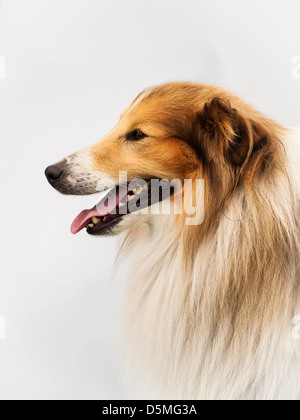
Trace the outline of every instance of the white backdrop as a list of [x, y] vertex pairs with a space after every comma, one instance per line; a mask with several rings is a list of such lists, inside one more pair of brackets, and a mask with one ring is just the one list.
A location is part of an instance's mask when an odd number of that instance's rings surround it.
[[117, 121], [120, 113], [141, 90], [154, 84], [179, 79], [219, 84], [236, 92], [268, 115], [287, 125], [300, 125], [300, 47], [300, 0], [2, 0], [0, 4], [0, 189], [1, 193], [0, 336], [0, 398], [53, 398], [88, 399], [121, 398], [123, 394], [118, 379], [119, 366], [114, 343], [120, 300], [126, 279], [126, 268], [122, 268], [112, 282], [111, 275], [117, 244], [117, 239], [94, 239], [82, 233], [74, 238], [69, 232], [70, 224], [79, 211], [95, 204], [95, 199], [63, 197], [48, 186], [43, 174], [45, 167], [68, 154], [100, 139]]

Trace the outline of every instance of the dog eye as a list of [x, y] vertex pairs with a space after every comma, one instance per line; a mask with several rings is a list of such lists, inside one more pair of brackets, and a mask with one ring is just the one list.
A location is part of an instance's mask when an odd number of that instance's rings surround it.
[[143, 139], [148, 136], [141, 131], [142, 130], [135, 130], [131, 132], [126, 136], [126, 138], [127, 140], [132, 141], [138, 141]]

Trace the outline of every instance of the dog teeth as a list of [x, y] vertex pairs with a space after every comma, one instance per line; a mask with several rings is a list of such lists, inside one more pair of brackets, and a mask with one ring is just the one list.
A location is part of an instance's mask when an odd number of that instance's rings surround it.
[[142, 189], [141, 186], [138, 185], [137, 187], [133, 189], [134, 194], [138, 194]]
[[92, 220], [93, 224], [97, 225], [100, 221], [100, 218], [96, 217], [92, 217]]
[[88, 225], [89, 228], [93, 228], [94, 226], [94, 224], [92, 223]]

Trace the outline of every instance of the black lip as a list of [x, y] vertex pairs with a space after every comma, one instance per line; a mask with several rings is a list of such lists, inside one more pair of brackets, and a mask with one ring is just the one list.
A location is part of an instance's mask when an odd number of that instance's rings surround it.
[[117, 226], [121, 221], [124, 216], [121, 216], [113, 220], [99, 224], [92, 228], [87, 227], [87, 233], [90, 235], [95, 235], [93, 236], [100, 235], [104, 235], [109, 233], [113, 227]]

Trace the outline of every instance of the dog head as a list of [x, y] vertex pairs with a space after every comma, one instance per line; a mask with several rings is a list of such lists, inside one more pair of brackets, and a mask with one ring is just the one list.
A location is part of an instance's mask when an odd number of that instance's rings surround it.
[[[183, 184], [185, 179], [204, 179], [206, 183], [206, 205], [210, 214], [221, 208], [225, 198], [233, 192], [242, 183], [250, 185], [270, 163], [273, 149], [274, 123], [266, 119], [236, 97], [221, 89], [215, 87], [189, 83], [171, 83], [147, 90], [140, 94], [123, 113], [116, 127], [99, 142], [72, 155], [60, 162], [47, 168], [46, 175], [49, 182], [55, 189], [64, 194], [86, 195], [108, 190], [108, 195], [93, 209], [83, 211], [73, 223], [72, 232], [76, 233], [86, 227], [89, 234], [97, 235], [106, 234], [116, 234], [149, 220], [151, 213], [142, 211], [157, 206], [162, 201], [167, 199], [172, 201], [172, 191], [164, 194], [167, 189], [166, 181], [177, 180]], [[158, 192], [153, 195], [154, 181], [159, 185]], [[131, 212], [130, 204], [137, 204]]]

